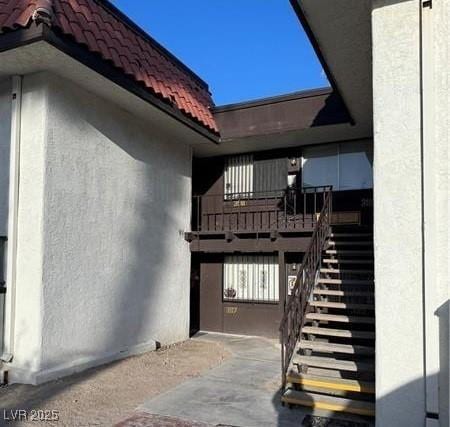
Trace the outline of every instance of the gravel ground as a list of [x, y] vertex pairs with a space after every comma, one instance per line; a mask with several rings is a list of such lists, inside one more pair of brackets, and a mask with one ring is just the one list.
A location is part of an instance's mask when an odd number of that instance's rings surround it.
[[353, 421], [335, 420], [321, 417], [313, 416], [307, 416], [303, 422], [303, 427], [369, 427], [370, 425], [366, 423], [352, 422]]
[[[157, 351], [119, 361], [59, 380], [37, 386], [16, 385], [0, 388], [0, 425], [61, 427], [110, 426], [133, 415], [133, 410], [145, 400], [171, 389], [180, 383], [220, 364], [231, 356], [221, 343], [189, 340], [183, 343], [164, 348]], [[3, 422], [4, 415], [11, 419], [11, 410], [27, 410], [29, 416], [32, 410], [58, 411], [59, 420], [42, 422], [32, 421]]]

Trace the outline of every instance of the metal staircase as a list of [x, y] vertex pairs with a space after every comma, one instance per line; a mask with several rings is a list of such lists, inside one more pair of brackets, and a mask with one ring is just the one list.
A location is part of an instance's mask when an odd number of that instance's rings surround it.
[[375, 321], [373, 255], [373, 233], [358, 226], [334, 227], [330, 225], [331, 207], [324, 206], [325, 211], [321, 215], [312, 239], [310, 248], [305, 255], [294, 290], [287, 303], [283, 320], [280, 328], [282, 348], [282, 377], [283, 385], [282, 402], [290, 406], [298, 405], [320, 413], [335, 414], [349, 414], [368, 417], [375, 416]]

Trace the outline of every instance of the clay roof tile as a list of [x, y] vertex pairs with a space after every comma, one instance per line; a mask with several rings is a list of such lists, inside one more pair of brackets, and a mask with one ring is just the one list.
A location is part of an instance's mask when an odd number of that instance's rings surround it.
[[151, 93], [156, 94], [164, 100], [214, 133], [218, 132], [211, 110], [213, 101], [206, 85], [168, 52], [136, 26], [105, 0], [0, 0], [0, 37], [3, 32], [25, 27], [29, 25], [37, 8], [51, 9], [52, 15], [48, 21], [41, 21], [57, 28], [64, 34], [70, 37], [93, 53], [99, 53], [104, 60], [113, 62], [114, 66], [121, 70], [136, 81], [145, 85]]

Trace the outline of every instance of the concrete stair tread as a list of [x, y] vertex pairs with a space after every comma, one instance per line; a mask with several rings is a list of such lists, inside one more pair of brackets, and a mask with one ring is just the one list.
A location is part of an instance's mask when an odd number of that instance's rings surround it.
[[369, 416], [375, 416], [375, 404], [371, 402], [348, 399], [317, 394], [294, 390], [290, 388], [283, 393], [282, 400], [285, 403], [309, 407], [315, 409], [337, 412], [345, 412], [358, 415]]
[[373, 233], [331, 233], [330, 236], [332, 238], [339, 238], [356, 237], [354, 238], [360, 237], [358, 238], [365, 237], [373, 237]]
[[375, 383], [371, 382], [354, 380], [339, 378], [326, 377], [299, 373], [291, 370], [288, 374], [287, 381], [292, 383], [324, 389], [328, 389], [335, 390], [374, 394], [375, 392]]
[[340, 302], [318, 301], [312, 301], [308, 304], [313, 307], [326, 308], [330, 308], [348, 310], [375, 310], [374, 304], [352, 303]]
[[300, 349], [308, 349], [319, 352], [330, 352], [334, 353], [355, 354], [360, 354], [368, 355], [376, 353], [374, 347], [363, 346], [359, 345], [343, 344], [332, 343], [319, 341], [301, 340], [298, 345]]
[[325, 258], [324, 260], [323, 258], [323, 263], [334, 264], [372, 264], [374, 263], [373, 259], [339, 259]]
[[375, 332], [371, 331], [346, 330], [340, 329], [327, 328], [317, 327], [312, 327], [306, 326], [302, 329], [302, 333], [314, 335], [320, 335], [337, 337], [348, 338], [375, 339]]
[[292, 360], [292, 363], [299, 366], [303, 365], [315, 367], [324, 368], [332, 370], [336, 370], [352, 372], [374, 372], [374, 364], [365, 361], [341, 360], [333, 358], [325, 357], [313, 356], [295, 355]]
[[374, 284], [374, 280], [364, 279], [361, 280], [357, 279], [335, 279], [323, 278], [319, 278], [317, 283], [326, 284], [333, 284], [354, 285], [369, 285]]
[[[331, 369], [320, 368], [309, 366], [303, 365], [302, 368], [306, 369], [305, 373], [309, 375], [322, 377], [331, 378], [351, 379], [360, 380], [358, 377], [359, 373], [357, 372], [341, 371], [343, 370]], [[354, 377], [346, 377], [350, 375], [354, 375]], [[373, 381], [373, 376], [369, 380]], [[298, 372], [296, 369], [294, 372]], [[368, 376], [371, 373], [367, 373]], [[368, 381], [369, 379], [366, 379]]]
[[320, 272], [326, 274], [373, 274], [373, 270], [365, 269], [359, 269], [361, 270], [355, 269], [338, 269], [322, 268], [321, 267]]
[[326, 254], [339, 255], [351, 255], [364, 256], [371, 255], [373, 254], [373, 250], [361, 250], [333, 249], [326, 249], [325, 252]]
[[363, 297], [372, 298], [374, 297], [374, 293], [370, 291], [352, 291], [340, 290], [318, 289], [314, 289], [313, 292], [314, 295], [332, 296], [343, 297]]
[[312, 313], [306, 313], [306, 319], [309, 320], [327, 321], [332, 322], [355, 323], [375, 324], [375, 320], [374, 317], [357, 316], [337, 315], [332, 314]]
[[366, 246], [373, 245], [373, 241], [369, 240], [365, 240], [345, 241], [332, 241], [332, 240], [327, 242], [328, 245], [333, 246]]

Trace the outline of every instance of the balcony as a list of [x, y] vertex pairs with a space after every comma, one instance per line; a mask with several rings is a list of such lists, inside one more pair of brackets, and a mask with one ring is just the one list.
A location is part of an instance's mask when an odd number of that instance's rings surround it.
[[215, 235], [227, 233], [237, 234], [290, 233], [312, 232], [316, 223], [327, 193], [331, 191], [331, 186], [305, 188], [301, 190], [290, 188], [284, 190], [256, 193], [234, 193], [223, 195], [213, 195], [193, 196], [193, 212], [192, 233], [199, 235]]

